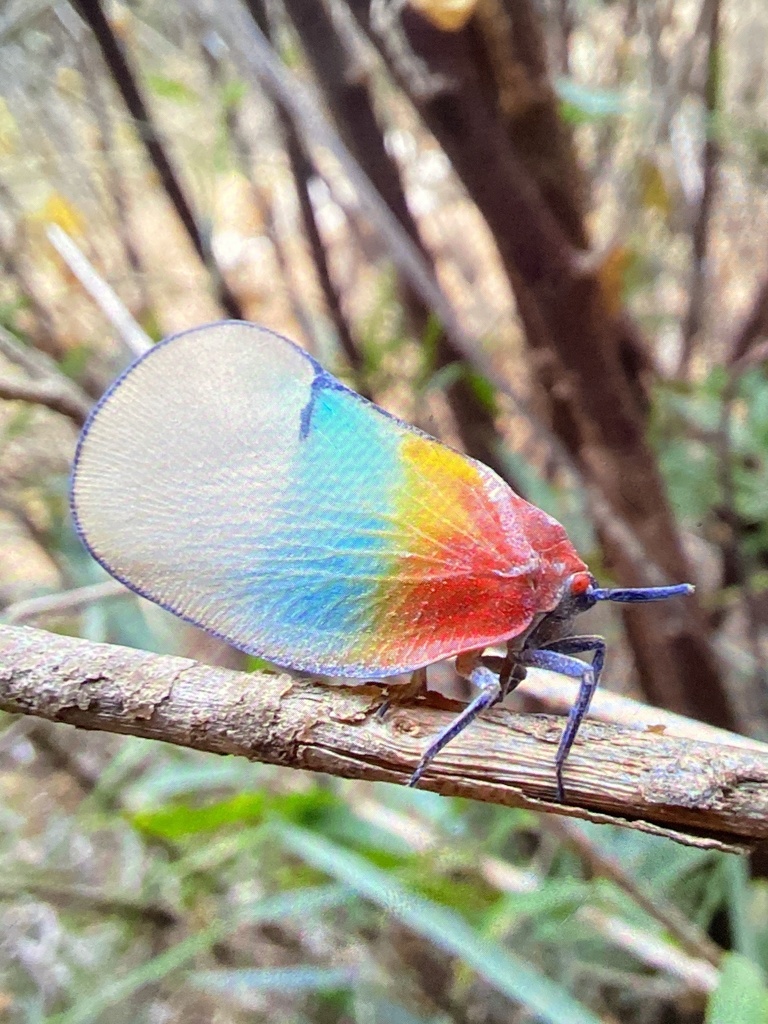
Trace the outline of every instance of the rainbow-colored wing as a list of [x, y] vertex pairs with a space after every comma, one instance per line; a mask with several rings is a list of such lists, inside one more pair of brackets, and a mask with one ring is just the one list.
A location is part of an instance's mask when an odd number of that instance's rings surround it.
[[71, 499], [77, 528], [94, 557], [112, 574], [134, 590], [239, 647], [280, 664], [318, 673], [381, 678], [520, 634], [536, 614], [556, 606], [568, 575], [584, 568], [559, 524], [515, 495], [493, 472], [399, 421], [343, 386], [299, 347], [268, 330], [241, 322], [222, 322], [170, 337], [137, 361], [105, 394], [84, 428], [76, 455]]

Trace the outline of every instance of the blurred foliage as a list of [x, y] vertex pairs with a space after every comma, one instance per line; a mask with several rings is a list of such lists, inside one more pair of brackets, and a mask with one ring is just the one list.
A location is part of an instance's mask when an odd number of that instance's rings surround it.
[[[0, 1020], [15, 1024], [267, 1024], [523, 1024], [534, 1019], [557, 1024], [764, 1024], [768, 1019], [768, 883], [743, 860], [612, 827], [576, 825], [578, 844], [535, 813], [473, 804], [397, 787], [355, 783], [4, 717], [0, 723]], [[750, 679], [759, 676], [760, 643], [750, 649], [736, 590], [763, 596], [768, 578], [768, 379], [759, 359], [741, 372], [727, 370], [725, 335], [744, 313], [765, 248], [768, 81], [768, 20], [760, 3], [733, 6], [726, 16], [723, 109], [704, 110], [697, 68], [699, 5], [618, 3], [541, 4], [561, 116], [573, 134], [593, 196], [592, 224], [604, 298], [613, 315], [627, 308], [646, 333], [654, 367], [650, 431], [678, 521], [697, 552], [694, 562], [720, 650], [747, 658]], [[315, 168], [308, 186], [333, 275], [358, 347], [355, 365], [342, 350], [305, 240], [279, 119], [221, 54], [224, 43], [206, 4], [109, 4], [110, 21], [136, 67], [160, 131], [197, 209], [205, 242], [248, 315], [303, 341], [345, 378], [404, 418], [431, 417], [450, 444], [457, 441], [446, 393], [464, 381], [497, 430], [493, 448], [527, 497], [557, 516], [595, 569], [600, 558], [582, 494], [554, 468], [524, 416], [473, 366], [440, 357], [441, 327], [433, 317], [416, 329], [391, 263]], [[94, 399], [129, 359], [127, 347], [46, 238], [52, 223], [71, 235], [152, 338], [220, 316], [212, 276], [192, 252], [139, 142], [148, 125], [132, 125], [75, 6], [21, 1], [0, 10], [0, 326], [30, 350], [41, 349]], [[378, 93], [388, 148], [396, 154], [448, 296], [504, 374], [525, 394], [532, 375], [522, 356], [521, 329], [493, 246], [450, 166], [390, 82]], [[24, 599], [105, 579], [71, 530], [65, 482], [77, 431], [58, 414], [31, 404], [0, 404], [0, 598], [7, 611]], [[40, 624], [93, 639], [213, 659], [230, 657], [154, 606], [130, 596], [99, 601]], [[721, 146], [722, 180], [713, 220], [704, 323], [689, 373], [677, 366], [692, 266], [691, 241], [702, 184], [701, 151], [708, 138]], [[430, 20], [455, 32], [480, 3], [419, 0]], [[312, 81], [296, 38], [282, 32], [275, 47], [305, 83]], [[613, 663], [632, 676], [617, 620], [605, 618]], [[768, 733], [764, 701], [751, 718], [756, 733]], [[689, 941], [668, 926], [667, 910], [684, 922]], [[727, 574], [733, 550], [742, 575]], [[20, 369], [3, 358], [0, 376]]]
[[762, 370], [755, 369], [740, 376], [724, 423], [724, 391], [729, 385], [729, 376], [723, 368], [716, 367], [706, 377], [692, 385], [671, 384], [659, 389], [655, 408], [656, 420], [655, 429], [661, 467], [665, 474], [671, 499], [680, 519], [692, 528], [701, 529], [723, 512], [728, 498], [722, 489], [722, 443], [726, 444], [733, 485], [733, 512], [744, 529], [743, 550], [768, 565], [768, 379]]

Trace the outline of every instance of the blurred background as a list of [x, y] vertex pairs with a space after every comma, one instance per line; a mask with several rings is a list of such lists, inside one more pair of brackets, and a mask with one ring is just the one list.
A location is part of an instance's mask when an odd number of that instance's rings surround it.
[[[80, 424], [104, 388], [145, 346], [172, 332], [227, 316], [255, 320], [301, 343], [352, 388], [496, 469], [516, 490], [560, 519], [601, 582], [634, 585], [695, 581], [696, 600], [627, 611], [596, 609], [586, 627], [610, 640], [604, 685], [638, 699], [762, 739], [768, 736], [766, 616], [768, 572], [768, 10], [760, 0], [246, 0], [70, 0], [5, 0], [0, 6], [0, 610], [3, 620], [248, 669], [250, 661], [112, 584], [74, 538], [67, 502], [68, 473]], [[0, 1020], [12, 1022], [426, 1024], [546, 1021], [567, 1024], [757, 1024], [768, 1021], [768, 860], [685, 848], [665, 839], [381, 785], [350, 782], [6, 716], [0, 720]], [[521, 688], [516, 706], [544, 709]]]

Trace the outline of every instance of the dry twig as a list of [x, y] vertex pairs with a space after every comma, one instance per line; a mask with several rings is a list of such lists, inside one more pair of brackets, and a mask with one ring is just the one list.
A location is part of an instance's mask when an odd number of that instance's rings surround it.
[[152, 341], [135, 320], [125, 305], [110, 286], [101, 276], [67, 233], [56, 224], [49, 224], [47, 230], [48, 239], [72, 272], [109, 320], [133, 356], [141, 355], [151, 347]]
[[71, 419], [80, 427], [88, 416], [89, 404], [82, 403], [74, 397], [72, 391], [55, 380], [41, 381], [28, 381], [0, 375], [0, 399], [11, 401], [21, 401], [46, 407]]
[[130, 597], [134, 595], [122, 584], [115, 580], [110, 579], [102, 582], [55, 593], [24, 599], [9, 605], [2, 611], [2, 616], [8, 624], [19, 624], [45, 616], [61, 616], [78, 612], [93, 604], [106, 599]]
[[[403, 783], [407, 780], [427, 741], [456, 711], [442, 698], [396, 708], [384, 719], [375, 714], [382, 700], [380, 686], [336, 687], [282, 673], [243, 673], [205, 666], [191, 661], [55, 635], [24, 627], [0, 626], [0, 710], [24, 713], [89, 729], [146, 737], [196, 749], [353, 778]], [[553, 760], [562, 722], [549, 716], [519, 715], [498, 707], [483, 717], [442, 753], [423, 780], [423, 787], [440, 793], [570, 815], [662, 834], [693, 845], [722, 849], [749, 846], [768, 838], [768, 747], [748, 749], [680, 738], [654, 725], [654, 711], [638, 705], [637, 724], [631, 728], [588, 722], [566, 767], [567, 806], [554, 803]]]
[[8, 400], [18, 400], [47, 407], [72, 419], [75, 424], [82, 426], [89, 413], [92, 402], [86, 392], [64, 374], [54, 360], [41, 352], [23, 345], [8, 331], [0, 325], [0, 355], [23, 370], [28, 375], [28, 379], [0, 375], [0, 398]]

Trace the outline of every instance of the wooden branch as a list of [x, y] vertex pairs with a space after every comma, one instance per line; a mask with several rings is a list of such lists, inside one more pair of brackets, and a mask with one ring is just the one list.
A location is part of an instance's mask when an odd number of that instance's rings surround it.
[[82, 426], [89, 412], [90, 404], [81, 402], [71, 388], [61, 384], [58, 380], [32, 381], [17, 379], [0, 375], [0, 399], [11, 401], [20, 401], [45, 407], [73, 420], [77, 426]]
[[0, 356], [22, 369], [27, 375], [26, 379], [0, 375], [0, 398], [8, 400], [19, 400], [48, 407], [70, 418], [78, 427], [83, 425], [93, 403], [88, 394], [72, 380], [66, 377], [56, 362], [43, 352], [24, 346], [11, 332], [0, 326]]
[[[29, 714], [83, 728], [144, 737], [206, 751], [370, 781], [406, 782], [429, 738], [456, 713], [454, 704], [432, 694], [427, 702], [394, 707], [385, 718], [375, 715], [382, 698], [381, 686], [333, 686], [281, 673], [243, 673], [207, 666], [188, 660], [61, 636], [26, 627], [0, 626], [0, 711]], [[554, 803], [554, 755], [563, 720], [549, 716], [515, 714], [495, 707], [445, 749], [424, 778], [423, 787], [440, 793], [553, 812], [655, 832], [691, 845], [722, 849], [744, 848], [768, 838], [768, 746], [750, 749], [679, 738], [654, 725], [655, 710], [638, 707], [638, 723], [633, 729], [589, 721], [583, 728], [564, 773], [569, 804]]]
[[[727, 365], [735, 366], [741, 363], [756, 343], [763, 339], [768, 331], [768, 275], [763, 280], [755, 296], [751, 307], [728, 345]], [[750, 366], [755, 364], [750, 360]]]

